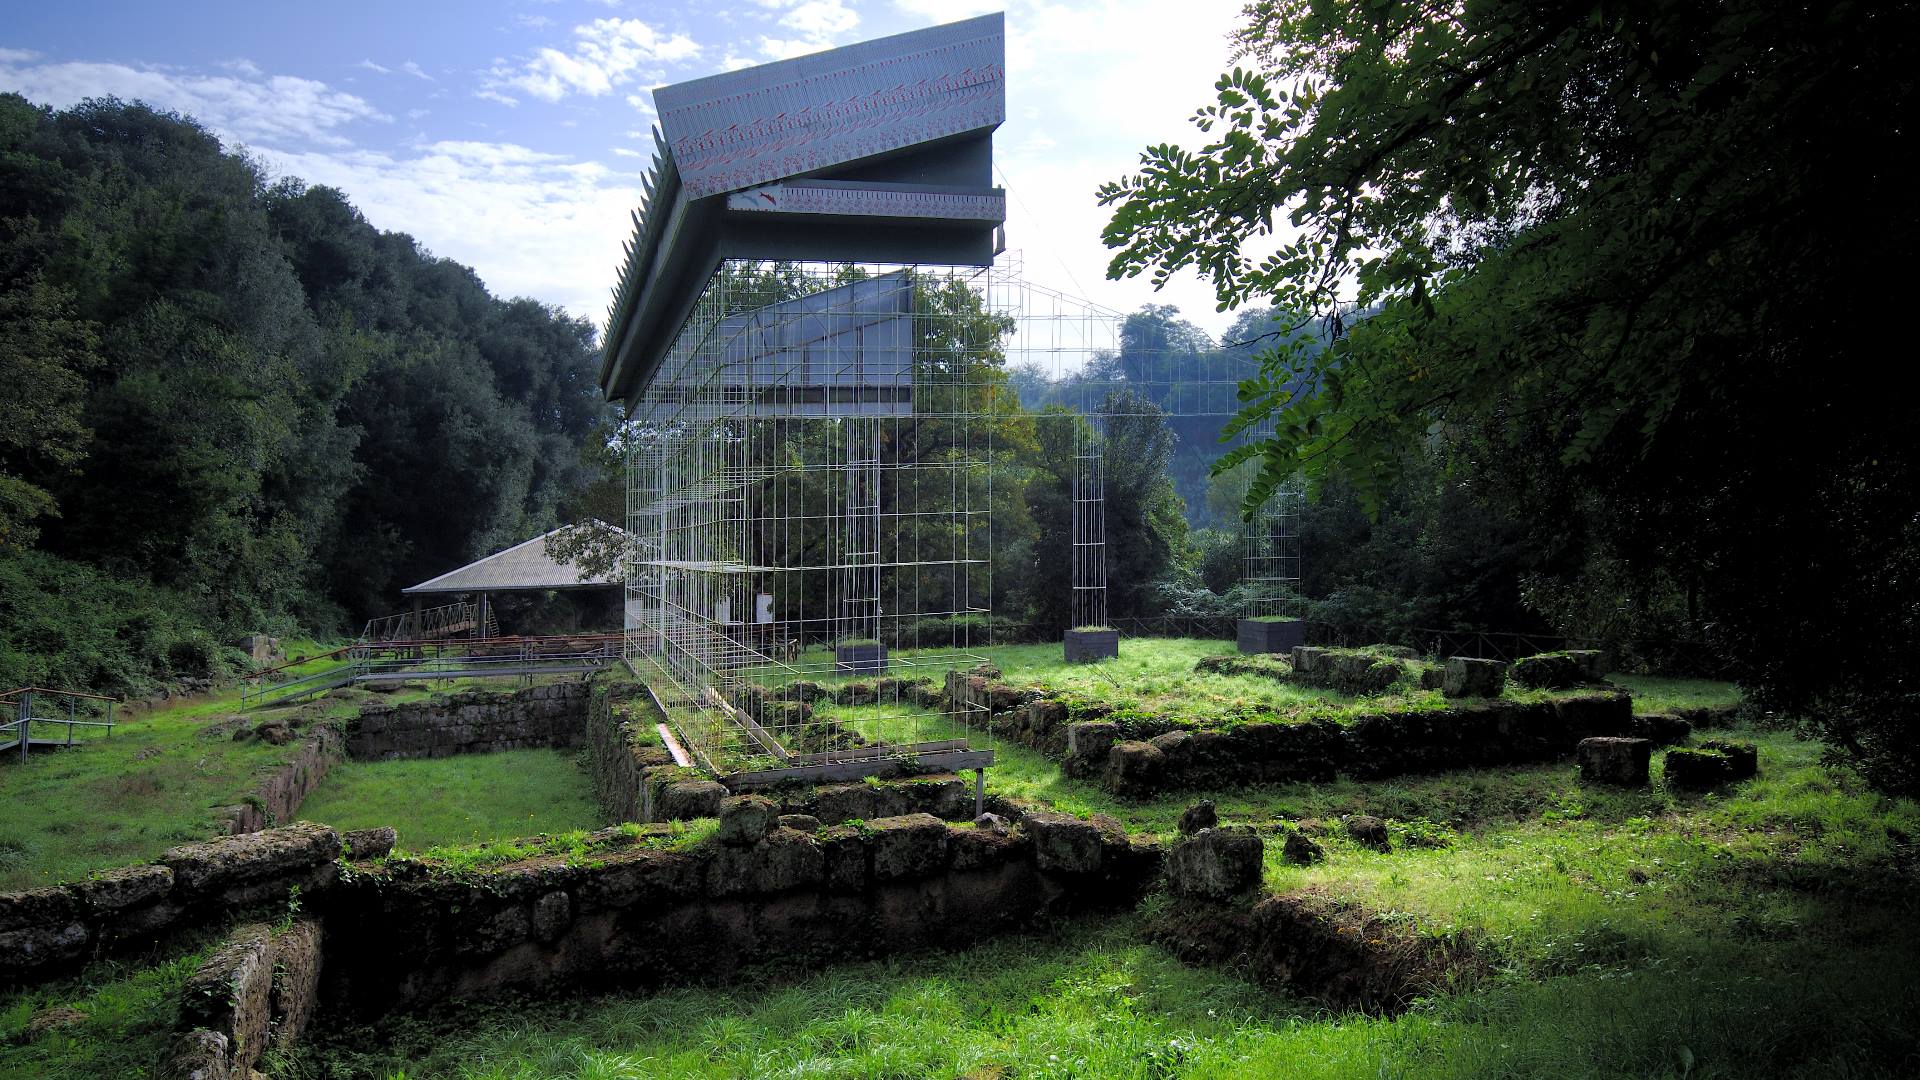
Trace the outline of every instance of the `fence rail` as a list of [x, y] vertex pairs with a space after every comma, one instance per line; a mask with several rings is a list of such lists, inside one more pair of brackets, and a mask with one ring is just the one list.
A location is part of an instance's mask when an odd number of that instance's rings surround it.
[[463, 678], [524, 677], [547, 674], [568, 674], [596, 670], [620, 659], [624, 634], [609, 634], [506, 638], [462, 641], [397, 641], [356, 645], [326, 655], [344, 658], [337, 666], [277, 681], [257, 680], [242, 691], [242, 708], [291, 703], [342, 686], [371, 682], [442, 681]]
[[[116, 725], [113, 716], [116, 699], [99, 695], [37, 687], [23, 687], [0, 694], [0, 711], [11, 705], [12, 718], [0, 723], [0, 753], [18, 748], [23, 760], [33, 746], [73, 746], [76, 728], [104, 728], [109, 738]], [[66, 716], [36, 715], [36, 701], [43, 702], [50, 698], [62, 700], [66, 707]], [[63, 738], [34, 738], [33, 724], [60, 725], [64, 728]], [[105, 702], [104, 719], [81, 719], [82, 702]]]

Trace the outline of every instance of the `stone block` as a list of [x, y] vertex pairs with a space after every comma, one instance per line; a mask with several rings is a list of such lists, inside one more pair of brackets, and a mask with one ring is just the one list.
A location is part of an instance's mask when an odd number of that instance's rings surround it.
[[878, 881], [922, 877], [938, 872], [946, 866], [948, 829], [944, 822], [928, 814], [917, 813], [868, 821], [873, 864], [873, 876]]
[[397, 842], [397, 832], [391, 825], [365, 829], [342, 832], [344, 854], [349, 858], [358, 860], [380, 858], [390, 854]]
[[1101, 830], [1093, 823], [1067, 814], [1054, 811], [1032, 811], [1021, 822], [1022, 829], [1031, 837], [1034, 844], [1036, 865], [1043, 871], [1066, 874], [1090, 873], [1100, 868], [1102, 852]]
[[230, 1049], [228, 1038], [223, 1034], [203, 1028], [197, 1028], [179, 1034], [170, 1049], [164, 1075], [182, 1080], [235, 1080], [229, 1065]]
[[275, 1047], [286, 1048], [296, 1045], [317, 1007], [322, 958], [322, 927], [317, 919], [298, 919], [271, 940], [270, 959], [274, 973], [270, 997], [270, 1012], [273, 1027], [271, 1041]]
[[1118, 630], [1108, 629], [1066, 630], [1063, 640], [1064, 657], [1067, 662], [1095, 662], [1106, 659], [1118, 658]]
[[1180, 835], [1185, 836], [1194, 835], [1204, 830], [1214, 828], [1218, 823], [1217, 806], [1210, 800], [1204, 800], [1187, 808], [1179, 819], [1177, 827]]
[[538, 941], [548, 944], [558, 939], [573, 921], [573, 905], [571, 899], [565, 891], [555, 890], [542, 895], [534, 902], [530, 920], [531, 936]]
[[1029, 841], [1023, 834], [991, 825], [950, 830], [949, 840], [952, 869], [956, 872], [988, 870], [1008, 863], [1022, 856]]
[[245, 1077], [264, 1051], [271, 1026], [271, 994], [274, 968], [269, 955], [271, 939], [267, 925], [251, 924], [240, 927], [202, 963], [180, 992], [180, 1026], [205, 1028], [228, 1038], [227, 1067], [237, 1076]]
[[1753, 743], [1728, 740], [1710, 739], [1701, 742], [1701, 748], [1721, 753], [1728, 758], [1732, 779], [1736, 781], [1755, 777], [1758, 772], [1757, 748]]
[[1283, 844], [1282, 857], [1287, 863], [1303, 866], [1315, 864], [1325, 859], [1325, 852], [1319, 844], [1296, 831], [1289, 831]]
[[1080, 721], [1067, 726], [1067, 744], [1063, 770], [1074, 776], [1096, 776], [1104, 770], [1112, 747], [1121, 739], [1119, 725], [1110, 721]]
[[1303, 645], [1305, 640], [1305, 621], [1296, 620], [1242, 619], [1237, 622], [1236, 634], [1238, 651], [1245, 654], [1285, 653]]
[[864, 838], [853, 826], [835, 825], [823, 829], [817, 839], [823, 858], [824, 882], [829, 889], [839, 892], [858, 892], [865, 889], [868, 882], [869, 850]]
[[1633, 787], [1646, 786], [1649, 782], [1649, 768], [1652, 744], [1650, 740], [1634, 737], [1601, 736], [1582, 739], [1576, 748], [1581, 782]]
[[729, 795], [725, 786], [715, 781], [703, 780], [683, 780], [666, 784], [661, 790], [654, 818], [660, 821], [687, 820], [719, 816], [722, 802]]
[[1348, 819], [1345, 826], [1348, 837], [1361, 847], [1387, 854], [1391, 849], [1390, 833], [1385, 823], [1381, 819], [1368, 815], [1359, 815]]
[[754, 893], [768, 894], [818, 886], [825, 880], [825, 861], [821, 848], [812, 834], [788, 828], [777, 828], [752, 849], [751, 888]]
[[733, 846], [749, 846], [758, 842], [776, 827], [780, 807], [771, 798], [751, 794], [724, 799], [719, 811], [719, 826], [713, 838], [720, 843]]
[[325, 825], [302, 822], [282, 827], [175, 847], [164, 852], [158, 861], [173, 871], [176, 892], [189, 899], [203, 898], [251, 884], [291, 879], [335, 859], [342, 849], [339, 834]]
[[820, 819], [812, 815], [796, 813], [781, 814], [777, 821], [779, 827], [806, 833], [817, 832], [821, 827]]
[[1160, 750], [1149, 742], [1128, 740], [1117, 742], [1110, 749], [1102, 783], [1106, 789], [1117, 794], [1136, 797], [1148, 796], [1158, 791], [1163, 782], [1166, 769], [1166, 757]]
[[1657, 745], [1677, 745], [1686, 743], [1690, 738], [1692, 726], [1688, 720], [1674, 713], [1646, 713], [1633, 715], [1631, 730], [1632, 736], [1646, 738]]
[[1176, 730], [1155, 737], [1148, 741], [1166, 757], [1169, 767], [1178, 768], [1186, 763], [1191, 753], [1194, 737], [1192, 732], [1184, 730]]
[[1166, 865], [1169, 886], [1176, 894], [1207, 900], [1224, 900], [1256, 893], [1260, 887], [1264, 843], [1250, 829], [1214, 827], [1202, 830], [1175, 843], [1168, 854]]
[[1529, 689], [1570, 689], [1587, 681], [1585, 674], [1585, 661], [1574, 659], [1568, 652], [1539, 654], [1515, 660], [1509, 673], [1514, 682]]
[[174, 882], [173, 872], [167, 867], [160, 865], [138, 865], [105, 871], [66, 887], [95, 917], [105, 917], [121, 910], [161, 898], [171, 890]]
[[1444, 665], [1440, 687], [1444, 696], [1451, 698], [1474, 697], [1498, 697], [1503, 692], [1508, 666], [1502, 661], [1465, 657], [1449, 657]]

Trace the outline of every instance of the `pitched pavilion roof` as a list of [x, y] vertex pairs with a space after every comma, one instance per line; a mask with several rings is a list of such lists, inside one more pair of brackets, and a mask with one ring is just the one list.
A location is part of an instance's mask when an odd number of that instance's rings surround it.
[[[554, 530], [490, 555], [464, 566], [402, 590], [403, 594], [495, 592], [611, 587], [622, 585], [622, 579], [611, 574], [595, 577], [586, 576], [574, 564], [558, 561], [548, 556], [543, 542], [563, 529]], [[622, 530], [594, 520], [593, 525], [623, 534]]]

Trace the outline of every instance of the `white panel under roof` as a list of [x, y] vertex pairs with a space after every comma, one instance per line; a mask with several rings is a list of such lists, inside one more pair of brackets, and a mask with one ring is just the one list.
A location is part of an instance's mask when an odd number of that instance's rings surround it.
[[684, 187], [697, 199], [808, 173], [969, 132], [991, 129], [1005, 120], [1004, 18], [998, 13], [656, 89], [654, 94], [663, 130]]

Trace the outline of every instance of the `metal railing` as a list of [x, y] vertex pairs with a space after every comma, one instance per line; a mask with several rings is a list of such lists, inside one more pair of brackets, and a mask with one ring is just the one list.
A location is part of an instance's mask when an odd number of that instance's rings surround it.
[[596, 670], [621, 659], [623, 633], [453, 641], [398, 641], [358, 644], [325, 655], [343, 661], [329, 668], [275, 681], [257, 680], [242, 691], [241, 708], [290, 703], [342, 686], [371, 682], [446, 681], [463, 678], [532, 677], [536, 675], [581, 673]]
[[464, 634], [473, 634], [480, 629], [478, 606], [470, 603], [458, 602], [437, 607], [399, 613], [373, 619], [367, 622], [358, 640], [363, 643], [381, 643], [398, 640], [437, 640]]
[[[0, 711], [11, 705], [12, 719], [0, 723], [0, 751], [12, 750], [17, 745], [24, 760], [32, 746], [73, 746], [76, 726], [104, 728], [109, 738], [115, 726], [113, 715], [116, 699], [104, 696], [39, 687], [23, 687], [0, 694]], [[66, 706], [66, 717], [35, 715], [36, 700], [62, 699]], [[64, 739], [35, 739], [32, 734], [33, 724], [63, 725]], [[81, 702], [104, 702], [105, 719], [81, 719], [80, 714]]]

